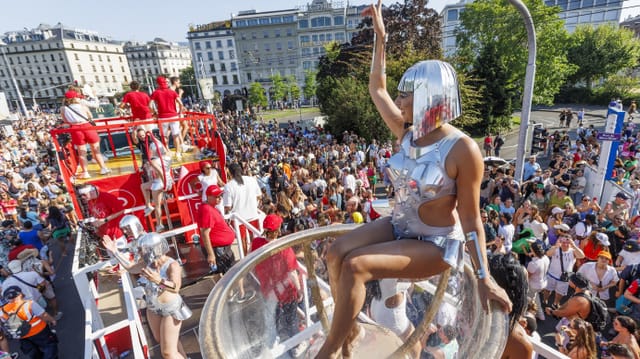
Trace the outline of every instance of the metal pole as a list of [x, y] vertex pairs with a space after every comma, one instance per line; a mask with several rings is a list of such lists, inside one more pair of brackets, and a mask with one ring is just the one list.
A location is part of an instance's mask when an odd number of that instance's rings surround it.
[[12, 70], [7, 59], [4, 47], [7, 45], [0, 41], [0, 50], [2, 53], [3, 60], [11, 79], [15, 89], [17, 95], [21, 110], [24, 116], [27, 116], [27, 110], [23, 98]]
[[516, 151], [516, 161], [515, 180], [522, 181], [525, 152], [526, 145], [525, 143], [530, 116], [535, 77], [536, 59], [536, 40], [535, 29], [531, 15], [525, 4], [520, 0], [508, 0], [519, 11], [523, 18], [527, 32], [528, 44], [528, 61], [525, 78], [523, 98], [522, 103], [521, 120], [518, 139], [518, 145]]

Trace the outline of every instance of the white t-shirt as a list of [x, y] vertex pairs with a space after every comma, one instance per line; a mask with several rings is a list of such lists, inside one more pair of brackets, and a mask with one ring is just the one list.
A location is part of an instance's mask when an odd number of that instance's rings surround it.
[[230, 212], [234, 212], [246, 220], [252, 220], [258, 218], [258, 199], [261, 195], [261, 191], [256, 179], [254, 177], [246, 176], [242, 176], [244, 184], [240, 185], [235, 179], [231, 179], [225, 186], [223, 201], [225, 207], [231, 207]]
[[513, 224], [509, 224], [504, 226], [500, 226], [498, 230], [498, 235], [502, 237], [504, 240], [504, 246], [507, 252], [510, 252], [512, 247], [514, 234], [515, 232], [515, 228]]
[[[596, 271], [596, 262], [589, 262], [585, 263], [579, 268], [578, 273], [582, 273], [589, 281], [592, 285], [598, 285], [601, 283], [602, 286], [607, 286], [613, 281], [618, 282], [619, 280], [618, 274], [615, 268], [611, 266], [607, 266], [606, 271], [601, 280], [598, 277]], [[597, 292], [593, 289], [591, 293], [596, 293], [601, 299], [606, 300], [610, 299], [609, 290]]]
[[583, 222], [582, 221], [577, 223], [574, 228], [576, 236], [582, 237], [586, 237], [589, 236], [592, 230], [592, 226], [591, 225], [587, 225]]
[[547, 272], [549, 268], [550, 264], [549, 257], [543, 256], [542, 258], [534, 257], [532, 259], [527, 266], [527, 270], [529, 274], [528, 282], [531, 289], [538, 291], [544, 289], [547, 285]]
[[[21, 289], [25, 299], [29, 299], [37, 302], [43, 296], [35, 287], [39, 284], [46, 280], [37, 273], [33, 271], [25, 271], [9, 276], [2, 284], [2, 293], [6, 289], [12, 286], [17, 286]], [[16, 274], [23, 282], [29, 283], [26, 284], [15, 278]]]
[[203, 173], [198, 176], [198, 181], [199, 179], [202, 189], [202, 201], [205, 202], [207, 201], [207, 197], [206, 192], [207, 188], [212, 185], [218, 185], [218, 174], [217, 170], [212, 168], [211, 170], [211, 174], [207, 176], [206, 177]]
[[570, 248], [566, 251], [562, 250], [563, 262], [561, 267], [560, 258], [560, 248], [557, 248], [555, 252], [551, 257], [548, 273], [549, 274], [556, 278], [560, 278], [562, 272], [562, 266], [564, 267], [564, 272], [570, 272], [573, 270], [576, 260], [574, 253], [574, 249]]
[[618, 256], [623, 258], [622, 262], [621, 262], [620, 266], [625, 266], [640, 263], [640, 251], [636, 252], [629, 252], [624, 249], [619, 252]]

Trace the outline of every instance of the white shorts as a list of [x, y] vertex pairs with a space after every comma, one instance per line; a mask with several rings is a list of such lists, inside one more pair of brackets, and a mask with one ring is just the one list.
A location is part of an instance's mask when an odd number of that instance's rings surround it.
[[180, 136], [180, 123], [178, 122], [166, 122], [162, 123], [162, 128], [164, 136], [167, 136], [169, 129], [173, 136]]
[[545, 289], [549, 291], [554, 291], [558, 294], [563, 296], [567, 295], [568, 291], [569, 283], [567, 282], [560, 281], [551, 277], [551, 276], [547, 275], [547, 285]]

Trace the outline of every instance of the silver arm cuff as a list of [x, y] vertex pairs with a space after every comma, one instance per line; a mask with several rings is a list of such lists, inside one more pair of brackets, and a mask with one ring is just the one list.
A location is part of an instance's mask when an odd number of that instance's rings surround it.
[[[469, 242], [474, 242], [474, 245], [477, 257], [478, 264], [478, 268], [474, 268], [474, 272], [476, 275], [477, 279], [482, 279], [486, 278], [487, 274], [487, 268], [485, 267], [485, 263], [484, 259], [482, 255], [481, 249], [479, 244], [477, 232], [473, 231], [465, 234], [465, 245]], [[474, 264], [473, 261], [472, 259], [472, 264]]]

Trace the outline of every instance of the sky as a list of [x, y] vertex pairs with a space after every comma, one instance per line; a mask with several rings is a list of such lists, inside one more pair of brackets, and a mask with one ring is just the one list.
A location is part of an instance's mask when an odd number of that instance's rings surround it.
[[[180, 1], [158, 0], [153, 1], [117, 0], [100, 1], [94, 0], [66, 0], [55, 2], [48, 0], [20, 0], [10, 1], [11, 5], [5, 5], [0, 13], [0, 34], [10, 31], [35, 28], [42, 23], [54, 25], [60, 22], [68, 27], [95, 31], [116, 40], [146, 42], [158, 37], [169, 41], [186, 42], [186, 33], [190, 24], [204, 24], [214, 21], [229, 19], [231, 15], [243, 10], [254, 9], [258, 11], [268, 11], [294, 8], [312, 2], [301, 0], [199, 0]], [[457, 0], [429, 0], [429, 5], [439, 13], [447, 3], [457, 3]], [[350, 4], [357, 5], [370, 3], [375, 0], [350, 0]], [[403, 0], [382, 0], [386, 6]], [[334, 5], [341, 0], [333, 0]]]

